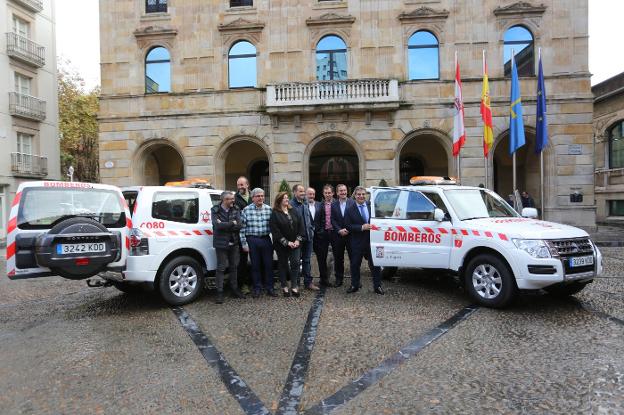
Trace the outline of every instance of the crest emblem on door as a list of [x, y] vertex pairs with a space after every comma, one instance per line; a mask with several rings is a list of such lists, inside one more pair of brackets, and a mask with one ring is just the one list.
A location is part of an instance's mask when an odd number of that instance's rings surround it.
[[454, 241], [454, 246], [457, 248], [461, 248], [463, 243], [462, 239], [458, 238], [457, 237]]
[[205, 223], [209, 222], [210, 220], [210, 213], [209, 211], [205, 211], [201, 213], [201, 220]]

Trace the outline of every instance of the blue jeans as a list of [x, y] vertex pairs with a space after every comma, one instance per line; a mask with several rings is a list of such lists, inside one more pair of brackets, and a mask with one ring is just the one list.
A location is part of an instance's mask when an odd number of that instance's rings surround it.
[[273, 251], [273, 246], [271, 240], [268, 236], [264, 237], [260, 237], [248, 236], [247, 239], [251, 263], [251, 270], [253, 285], [253, 291], [256, 293], [260, 293], [263, 285], [267, 292], [273, 292], [273, 275], [272, 271]]
[[311, 257], [313, 249], [313, 241], [303, 241], [300, 246], [301, 252], [302, 276], [303, 276], [304, 286], [305, 287], [309, 286], [312, 282], [311, 267]]

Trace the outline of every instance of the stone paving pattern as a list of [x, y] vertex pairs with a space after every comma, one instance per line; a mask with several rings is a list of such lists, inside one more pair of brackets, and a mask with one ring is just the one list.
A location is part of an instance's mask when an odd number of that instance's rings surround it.
[[[2, 414], [182, 413], [243, 414], [241, 408], [222, 383], [217, 373], [209, 367], [170, 309], [148, 292], [133, 297], [109, 288], [90, 289], [81, 281], [68, 281], [57, 277], [12, 282], [5, 278], [5, 263], [0, 265], [0, 408]], [[341, 414], [488, 413], [624, 413], [624, 326], [581, 307], [579, 303], [624, 320], [624, 249], [603, 247], [606, 273], [573, 299], [559, 300], [540, 294], [525, 294], [507, 310], [481, 309], [334, 413]], [[342, 289], [328, 289], [302, 400], [302, 409], [310, 408], [468, 304], [468, 297], [448, 278], [401, 269], [397, 281], [385, 282], [387, 296], [372, 294], [368, 273], [364, 274], [364, 289], [348, 297]], [[301, 299], [269, 298], [242, 301], [229, 299], [221, 306], [215, 305], [212, 291], [185, 308], [269, 409], [274, 412], [315, 293], [306, 292]]]

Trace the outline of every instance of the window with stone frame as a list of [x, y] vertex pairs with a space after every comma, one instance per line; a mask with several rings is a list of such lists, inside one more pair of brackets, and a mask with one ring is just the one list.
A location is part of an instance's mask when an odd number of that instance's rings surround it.
[[435, 35], [428, 31], [423, 30], [415, 32], [409, 39], [408, 44], [408, 76], [410, 80], [418, 80], [439, 79], [439, 42]]
[[240, 7], [249, 6], [249, 7], [253, 6], [253, 0], [230, 0], [230, 7]]
[[257, 87], [256, 59], [257, 59], [256, 49], [254, 45], [247, 41], [242, 40], [235, 43], [230, 49], [228, 56], [228, 82], [229, 88], [234, 88]]
[[167, 49], [161, 46], [156, 46], [150, 50], [146, 56], [145, 65], [145, 93], [171, 92], [171, 60], [169, 52]]
[[624, 119], [615, 124], [609, 131], [608, 154], [609, 152], [609, 168], [613, 169], [618, 168], [624, 168]]
[[535, 76], [534, 39], [533, 34], [525, 27], [520, 25], [516, 25], [508, 29], [504, 35], [504, 55], [503, 59], [504, 65], [504, 76], [511, 76], [511, 60], [513, 54], [515, 62], [517, 68], [518, 76]]
[[324, 37], [318, 42], [316, 50], [316, 66], [317, 80], [346, 80], [348, 76], [347, 63], [347, 47], [343, 39], [335, 35], [329, 35]]
[[166, 13], [167, 11], [167, 0], [146, 0], [146, 13]]

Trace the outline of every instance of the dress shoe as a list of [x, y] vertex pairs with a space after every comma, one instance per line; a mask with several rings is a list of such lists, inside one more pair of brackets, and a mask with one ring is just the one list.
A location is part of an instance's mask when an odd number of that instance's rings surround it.
[[283, 288], [282, 290], [284, 298], [285, 297], [290, 297], [291, 295], [289, 290], [287, 289], [289, 288]]
[[359, 291], [359, 288], [357, 288], [352, 286], [348, 288], [346, 292], [348, 293], [346, 294], [354, 293]]
[[277, 297], [279, 295], [273, 291], [268, 291], [267, 294], [267, 296], [273, 297]]
[[374, 291], [375, 293], [380, 295], [384, 295], [385, 293], [384, 289], [380, 286], [379, 286], [374, 289]]
[[247, 296], [240, 291], [241, 290], [236, 289], [232, 291], [232, 297], [239, 299], [245, 299], [246, 297]]
[[341, 287], [343, 285], [343, 281], [341, 280], [337, 281], [339, 280], [337, 280], [334, 285], [334, 287]]
[[299, 291], [295, 289], [291, 289], [292, 296], [295, 297], [299, 297], [300, 295]]
[[335, 286], [331, 283], [327, 281], [321, 281], [320, 284], [321, 287], [325, 287], [330, 288]]
[[222, 291], [218, 291], [220, 292], [217, 292], [217, 296], [215, 302], [217, 304], [222, 304], [224, 300], [223, 292]]
[[306, 285], [306, 289], [314, 291], [318, 291], [321, 289], [313, 283], [312, 283], [307, 286]]

